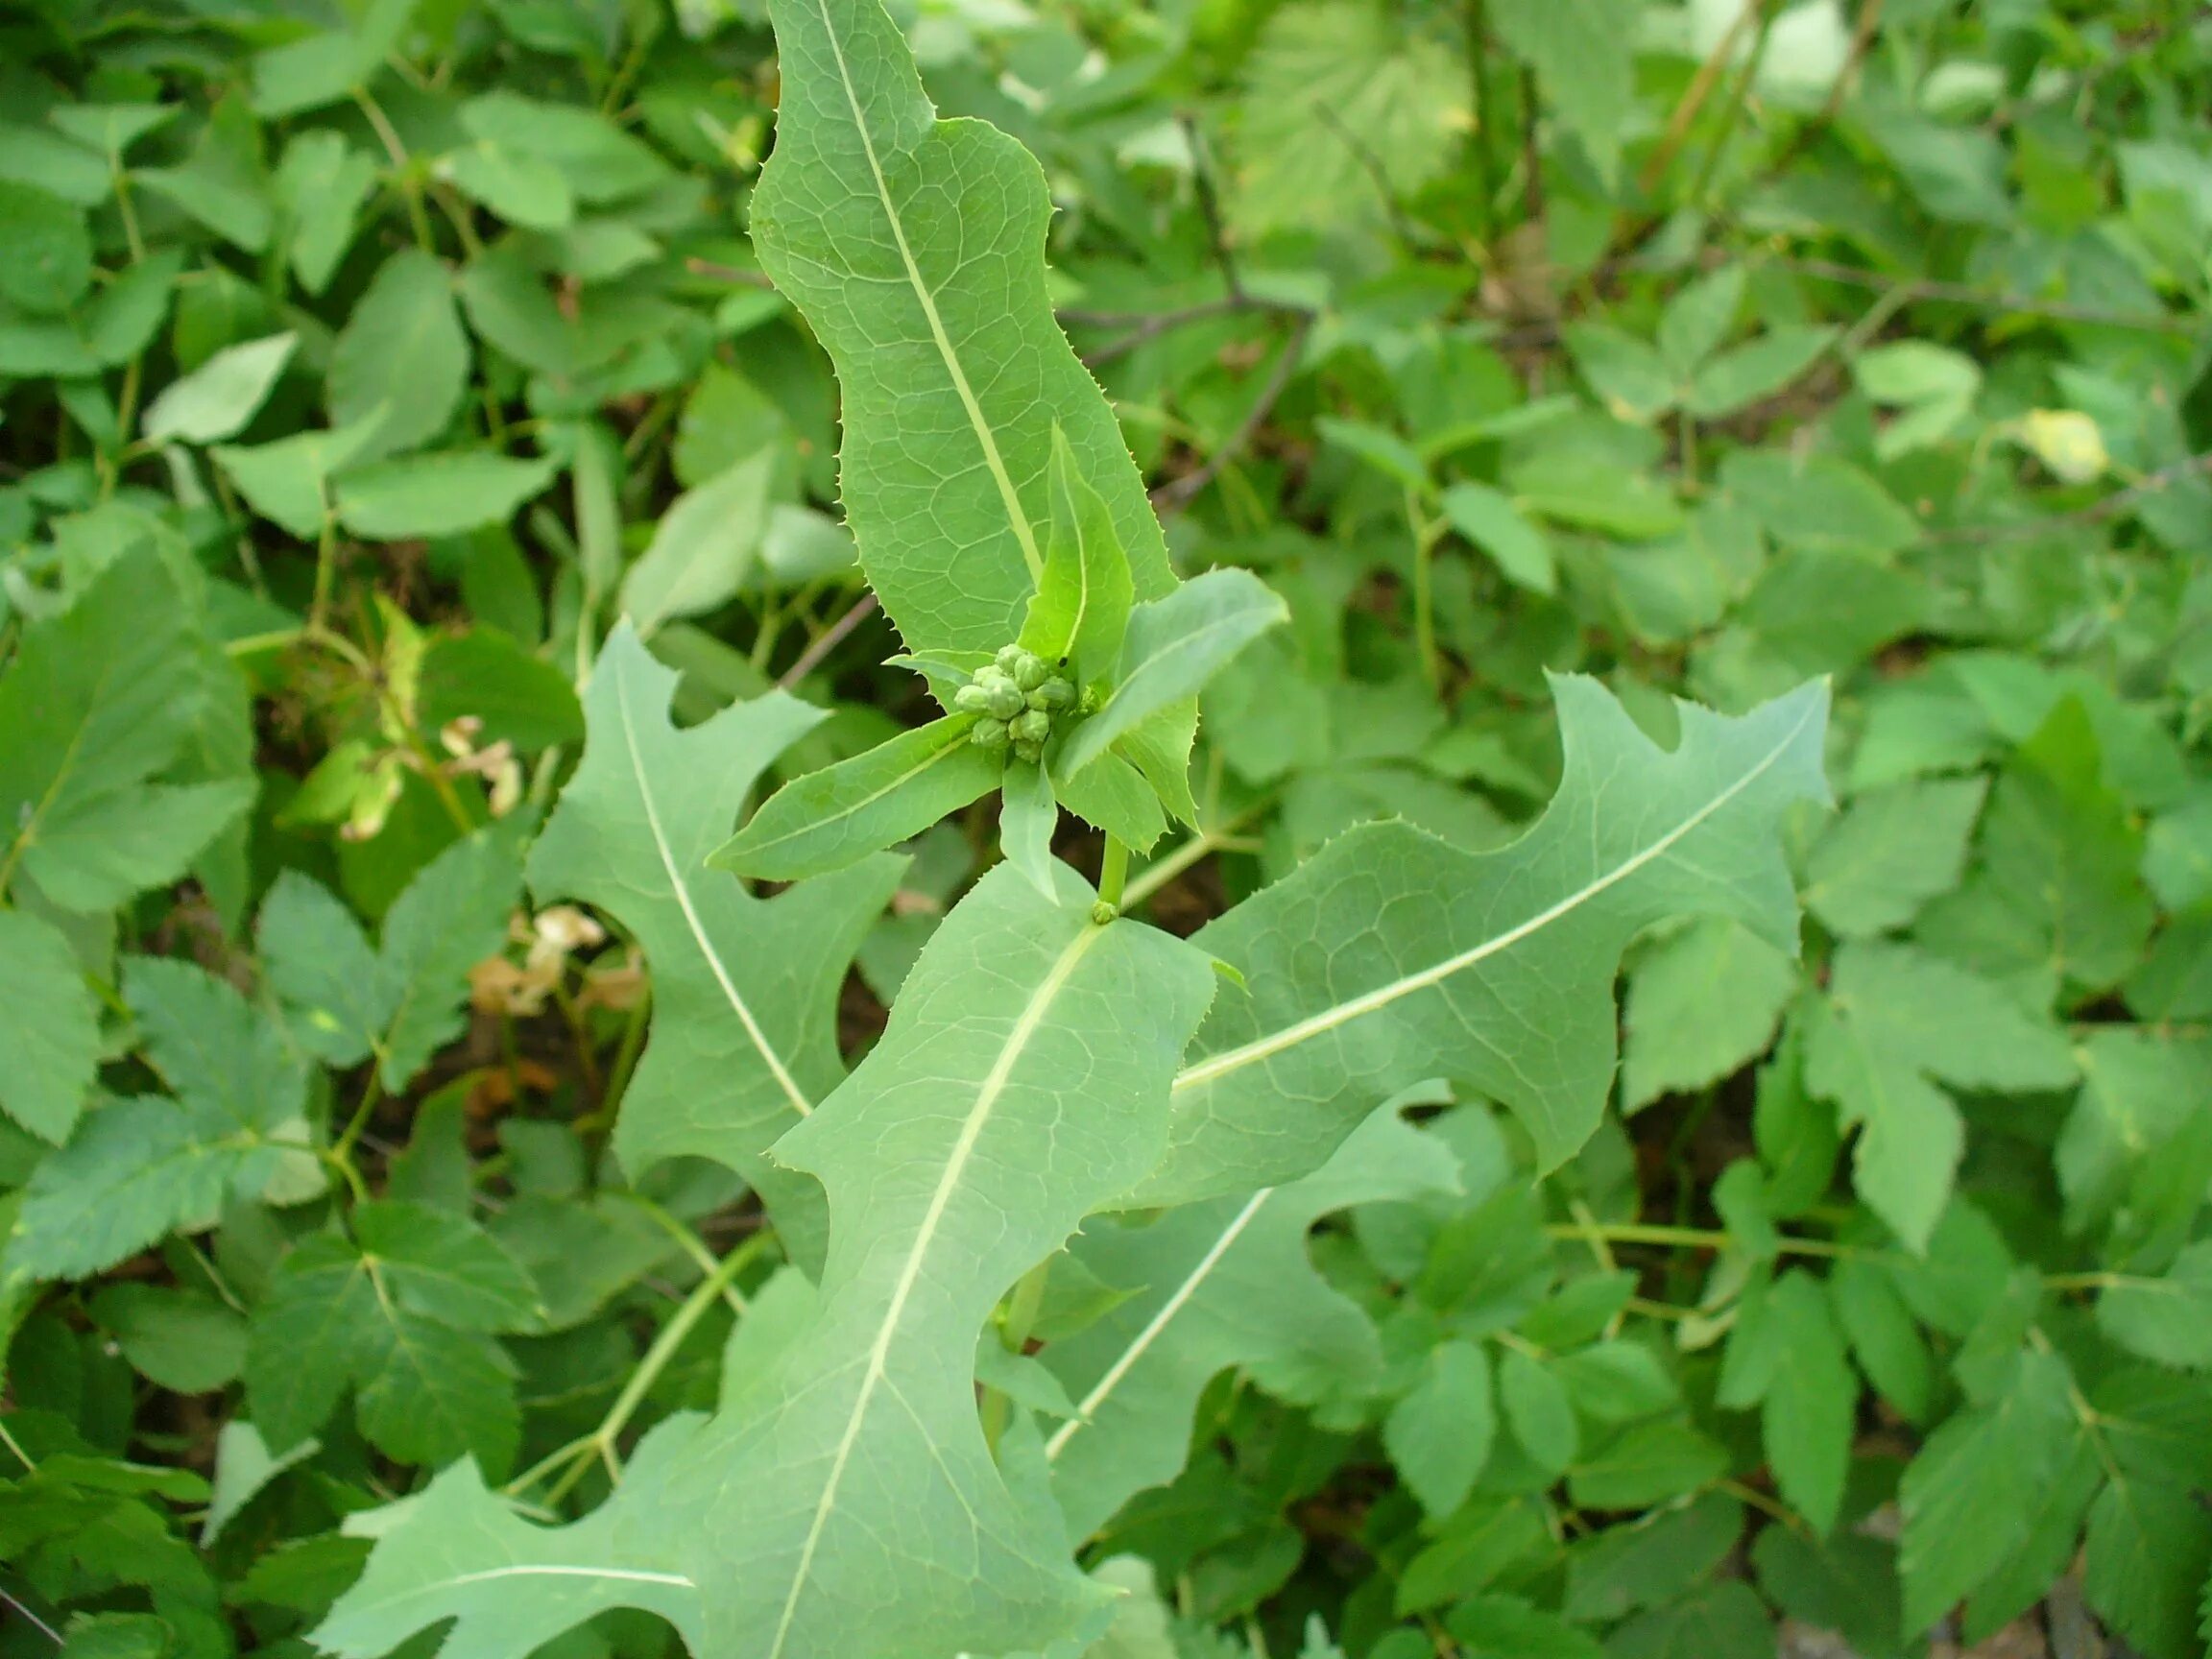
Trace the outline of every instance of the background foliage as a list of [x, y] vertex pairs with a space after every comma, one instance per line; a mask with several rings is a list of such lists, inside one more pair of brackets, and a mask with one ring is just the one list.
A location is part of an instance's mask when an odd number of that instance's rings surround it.
[[[1793, 819], [1803, 957], [1727, 919], [1643, 937], [1623, 977], [1618, 1111], [1564, 1167], [1464, 1077], [1416, 1089], [1320, 1172], [1263, 1195], [1091, 1226], [1034, 1327], [1044, 1364], [998, 1363], [995, 1399], [1063, 1411], [1192, 1238], [1229, 1238], [1207, 1293], [1088, 1474], [1075, 1425], [1059, 1492], [1099, 1576], [1133, 1593], [1101, 1654], [1761, 1656], [1831, 1630], [1867, 1659], [1986, 1638], [2196, 1659], [2212, 1617], [2212, 426], [2203, 304], [2212, 272], [2212, 34], [2184, 5], [1287, 0], [1061, 5], [952, 0], [901, 12], [936, 103], [1018, 136], [1050, 180], [1052, 301], [1118, 410], [1179, 569], [1254, 569], [1290, 612], [1207, 688], [1189, 837], [1161, 839], [1131, 893], [1184, 933], [1374, 817], [1399, 816], [1471, 853], [1506, 843], [1560, 781], [1555, 670], [1594, 674], [1664, 743], [1685, 694], [1729, 712], [1832, 675], [1834, 813]], [[772, 39], [750, 0], [372, 0], [368, 5], [45, 5], [0, 28], [0, 1139], [9, 1411], [0, 1420], [0, 1648], [12, 1655], [301, 1652], [370, 1551], [348, 1518], [429, 1488], [486, 1535], [620, 1502], [649, 1511], [675, 1457], [640, 1431], [741, 1388], [822, 1255], [796, 1203], [762, 1226], [780, 1171], [712, 1162], [732, 1128], [824, 1096], [874, 1042], [925, 940], [995, 853], [987, 806], [836, 879], [763, 896], [703, 865], [760, 784], [854, 755], [928, 713], [859, 577], [834, 503], [837, 394], [827, 355], [762, 275], [744, 229], [779, 92]], [[565, 1656], [667, 1652], [668, 1625], [628, 1611], [531, 1637]], [[737, 981], [794, 1058], [764, 1070], [715, 1013]], [[430, 1651], [437, 1634], [335, 1620], [321, 1640], [343, 1652]], [[530, 1626], [494, 1601], [450, 1650], [505, 1653]], [[1059, 851], [1090, 870], [1097, 838], [1068, 819]], [[639, 860], [641, 824], [698, 841]]]

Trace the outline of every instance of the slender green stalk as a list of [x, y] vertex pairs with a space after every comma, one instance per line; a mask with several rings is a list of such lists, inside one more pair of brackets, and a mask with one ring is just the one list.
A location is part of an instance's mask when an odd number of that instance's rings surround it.
[[1102, 919], [1108, 920], [1119, 913], [1124, 898], [1130, 854], [1127, 844], [1112, 834], [1106, 838], [1098, 885], [1098, 909], [1111, 913]]

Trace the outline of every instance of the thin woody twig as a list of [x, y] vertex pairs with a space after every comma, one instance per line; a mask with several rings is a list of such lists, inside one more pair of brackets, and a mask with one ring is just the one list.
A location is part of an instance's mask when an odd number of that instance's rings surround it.
[[857, 626], [877, 610], [878, 600], [873, 590], [863, 593], [851, 607], [809, 643], [797, 660], [776, 682], [777, 689], [788, 689], [803, 680]]
[[1230, 439], [1198, 468], [1155, 489], [1150, 495], [1155, 508], [1164, 512], [1178, 511], [1195, 497], [1256, 438], [1290, 382], [1313, 322], [1311, 314], [1301, 314], [1274, 369], [1250, 411]]

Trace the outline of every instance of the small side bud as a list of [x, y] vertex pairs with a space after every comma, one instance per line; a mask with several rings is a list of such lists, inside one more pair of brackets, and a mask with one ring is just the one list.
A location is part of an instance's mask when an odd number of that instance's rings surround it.
[[1049, 711], [1071, 707], [1076, 697], [1071, 683], [1057, 677], [1047, 679], [1028, 693], [1026, 701], [1030, 709]]
[[1030, 655], [1018, 645], [1010, 644], [999, 649], [996, 654], [993, 665], [1000, 672], [1011, 676], [1022, 659]]
[[1049, 670], [1042, 659], [1023, 650], [1008, 671], [1016, 685], [1025, 693], [1041, 686], [1048, 677]]
[[1026, 703], [1023, 693], [1010, 681], [999, 679], [984, 688], [987, 711], [993, 718], [1002, 721], [1011, 720], [1024, 711]]
[[1023, 740], [1013, 742], [1012, 751], [1017, 757], [1024, 762], [1037, 763], [1042, 757], [1042, 744]]
[[1002, 720], [987, 718], [978, 722], [972, 730], [970, 741], [977, 747], [989, 751], [1000, 750], [1008, 745], [1010, 736], [1007, 723]]
[[982, 686], [973, 683], [959, 688], [954, 694], [953, 703], [955, 709], [965, 712], [987, 713], [990, 707], [989, 692]]
[[1050, 715], [1039, 710], [1024, 710], [1009, 721], [1009, 731], [1016, 740], [1041, 745], [1049, 735], [1051, 729]]

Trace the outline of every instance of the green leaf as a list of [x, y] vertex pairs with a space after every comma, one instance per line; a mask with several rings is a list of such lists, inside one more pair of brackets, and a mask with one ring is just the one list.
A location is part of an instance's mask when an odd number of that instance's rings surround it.
[[1483, 485], [1460, 482], [1446, 489], [1440, 498], [1441, 509], [1455, 529], [1488, 555], [1509, 581], [1530, 591], [1550, 595], [1557, 590], [1557, 573], [1554, 556], [1547, 539], [1519, 513], [1508, 495]]
[[367, 1569], [312, 1634], [317, 1647], [341, 1659], [381, 1659], [420, 1630], [447, 1619], [457, 1621], [445, 1643], [454, 1651], [522, 1658], [584, 1620], [615, 1607], [637, 1607], [668, 1620], [694, 1653], [703, 1650], [702, 1600], [696, 1584], [677, 1567], [678, 1542], [661, 1522], [660, 1507], [698, 1435], [699, 1418], [678, 1415], [657, 1426], [638, 1446], [614, 1495], [593, 1514], [564, 1527], [531, 1526], [487, 1485], [474, 1464], [464, 1462], [444, 1471], [420, 1494], [398, 1504], [354, 1518], [353, 1527], [377, 1541]]
[[1705, 421], [1729, 416], [1782, 391], [1823, 355], [1837, 335], [1835, 329], [1819, 326], [1780, 326], [1709, 359], [1696, 371], [1684, 402], [1689, 415]]
[[[2084, 1084], [2055, 1147], [2054, 1161], [2060, 1187], [2067, 1199], [2069, 1230], [2083, 1231], [2108, 1220], [2155, 1164], [2168, 1159], [2195, 1115], [2195, 1102], [2212, 1097], [2212, 1041], [2202, 1036], [2110, 1024], [2091, 1030], [2076, 1050]], [[2197, 1194], [2185, 1199], [2193, 1219]]]
[[301, 1199], [321, 1191], [321, 1174], [310, 1154], [272, 1145], [272, 1140], [305, 1142], [306, 1076], [276, 1029], [228, 983], [185, 963], [140, 956], [128, 961], [123, 987], [150, 1063], [175, 1093], [176, 1099], [142, 1097], [109, 1101], [85, 1116], [65, 1146], [37, 1166], [7, 1248], [10, 1264], [36, 1278], [83, 1278], [107, 1268], [172, 1231], [195, 1231], [212, 1224], [226, 1195]]
[[1044, 571], [1030, 603], [1018, 643], [1051, 663], [1072, 666], [1072, 681], [1081, 687], [1101, 680], [1119, 658], [1134, 598], [1132, 572], [1104, 497], [1087, 482], [1063, 432], [1055, 427], [1051, 468], [1052, 517]]
[[2197, 1659], [2199, 1593], [2212, 1570], [2212, 1522], [2196, 1494], [2184, 1487], [2115, 1479], [2092, 1504], [2087, 1525], [2083, 1564], [2083, 1589], [2089, 1604], [2114, 1631], [2150, 1659]]
[[2068, 1393], [2071, 1383], [2064, 1362], [2054, 1354], [2023, 1354], [2004, 1393], [1987, 1405], [1961, 1411], [1936, 1431], [1906, 1471], [1900, 1494], [1904, 1521], [1900, 1563], [1905, 1589], [1905, 1628], [1911, 1633], [1923, 1631], [2002, 1565], [2027, 1535], [2038, 1498], [2060, 1462], [2073, 1415]]
[[1845, 937], [1868, 936], [1906, 926], [1927, 902], [1956, 886], [1965, 865], [1968, 844], [1987, 789], [1984, 778], [1906, 781], [1859, 795], [1820, 837], [1807, 864], [1803, 902], [1833, 932]]
[[209, 682], [196, 654], [190, 609], [157, 558], [136, 550], [112, 563], [61, 615], [26, 629], [14, 661], [0, 680], [0, 891], [19, 870], [54, 903], [84, 912], [106, 911], [142, 890], [175, 879], [252, 797], [250, 781], [176, 784], [153, 781], [180, 766], [207, 708]]
[[543, 492], [558, 468], [552, 459], [525, 460], [475, 450], [401, 458], [355, 468], [338, 478], [335, 506], [339, 519], [352, 535], [386, 541], [449, 536], [506, 522], [522, 504]]
[[1045, 1445], [1055, 1495], [1072, 1533], [1090, 1534], [1141, 1490], [1171, 1479], [1184, 1465], [1198, 1402], [1207, 1383], [1227, 1366], [1243, 1366], [1289, 1399], [1318, 1400], [1338, 1393], [1355, 1397], [1381, 1380], [1383, 1358], [1369, 1315], [1315, 1271], [1306, 1246], [1317, 1219], [1348, 1206], [1454, 1191], [1456, 1172], [1438, 1144], [1386, 1110], [1368, 1118], [1321, 1169], [1286, 1187], [1205, 1201], [1146, 1218], [1093, 1217], [1070, 1249], [1075, 1262], [1118, 1298], [1108, 1311], [1083, 1329], [1047, 1344], [1041, 1357], [1078, 1406], [1078, 1416], [1056, 1429]]
[[1631, 0], [1502, 0], [1491, 12], [1491, 20], [1507, 48], [1533, 70], [1569, 129], [1581, 140], [1601, 173], [1610, 176], [1618, 156], [1623, 120], [1634, 106], [1633, 59], [1639, 13]]
[[435, 174], [456, 185], [463, 193], [511, 224], [534, 229], [552, 230], [567, 227], [575, 218], [575, 200], [566, 179], [558, 166], [544, 156], [490, 140], [480, 139], [441, 156], [434, 164]]
[[0, 238], [10, 250], [8, 260], [0, 263], [0, 298], [40, 316], [63, 313], [80, 300], [91, 282], [93, 249], [82, 210], [39, 187], [0, 178]]
[[671, 179], [671, 170], [650, 146], [592, 109], [531, 99], [511, 91], [497, 90], [469, 100], [460, 110], [461, 127], [475, 139], [508, 152], [536, 157], [557, 170], [577, 198], [588, 203], [616, 202], [659, 187]]
[[1699, 1582], [1739, 1546], [1743, 1533], [1743, 1506], [1740, 1501], [1724, 1493], [1707, 1492], [1681, 1508], [1664, 1511], [1641, 1525], [1603, 1528], [1578, 1543], [1569, 1553], [1565, 1612], [1575, 1620], [1611, 1621], [1676, 1598], [1686, 1586]]
[[428, 252], [409, 248], [388, 257], [354, 306], [330, 351], [326, 402], [334, 427], [375, 420], [373, 445], [363, 450], [359, 458], [370, 461], [414, 449], [445, 432], [467, 392], [470, 360], [469, 342], [454, 302], [452, 278], [444, 265]]
[[286, 332], [219, 350], [185, 377], [170, 384], [147, 408], [143, 423], [144, 438], [156, 444], [180, 440], [204, 445], [232, 436], [242, 429], [262, 406], [290, 359], [299, 336]]
[[1667, 1093], [1695, 1090], [1723, 1079], [1767, 1048], [1799, 978], [1792, 956], [1733, 920], [1710, 918], [1691, 924], [1644, 954], [1630, 974], [1625, 1008], [1622, 1097], [1623, 1111], [1633, 1112]]
[[1284, 601], [1249, 571], [1231, 567], [1212, 570], [1183, 585], [1169, 595], [1133, 608], [1108, 698], [1077, 726], [1056, 762], [1058, 775], [1076, 776], [1118, 738], [1164, 710], [1195, 695], [1219, 668], [1260, 634], [1288, 618]]
[[188, 1395], [211, 1393], [236, 1378], [243, 1364], [246, 1322], [238, 1312], [204, 1293], [125, 1283], [106, 1286], [92, 1297], [86, 1309], [94, 1322], [113, 1339], [135, 1370], [163, 1388]]
[[2212, 1370], [2212, 1241], [2200, 1241], [2187, 1246], [2168, 1270], [2155, 1279], [2115, 1274], [2105, 1282], [2096, 1309], [2099, 1324], [2114, 1341], [2132, 1352], [2164, 1364]]
[[1809, 552], [1884, 559], [1911, 545], [1922, 536], [1919, 521], [1865, 472], [1834, 456], [1815, 455], [1801, 460], [1780, 450], [1743, 448], [1729, 453], [1719, 471], [1721, 486], [1754, 512], [1772, 537], [1785, 547]]
[[1580, 1442], [1578, 1426], [1567, 1390], [1549, 1366], [1519, 1346], [1504, 1350], [1498, 1371], [1498, 1390], [1504, 1416], [1523, 1451], [1536, 1467], [1550, 1474], [1562, 1474], [1576, 1456]]
[[1468, 1659], [1601, 1659], [1604, 1651], [1594, 1635], [1513, 1597], [1486, 1593], [1462, 1602], [1446, 1618], [1446, 1626]]
[[1772, 1621], [1758, 1595], [1741, 1579], [1715, 1583], [1670, 1606], [1645, 1614], [1611, 1635], [1605, 1647], [1609, 1659], [1770, 1659], [1776, 1650]]
[[399, 46], [419, 0], [371, 0], [352, 27], [316, 33], [262, 51], [252, 60], [252, 107], [256, 115], [276, 120], [338, 103], [367, 84]]
[[738, 880], [705, 864], [775, 757], [823, 719], [820, 711], [778, 692], [736, 706], [683, 731], [669, 718], [679, 676], [655, 661], [627, 625], [618, 625], [603, 649], [585, 698], [589, 733], [582, 760], [529, 856], [530, 887], [541, 903], [569, 898], [596, 904], [638, 941], [654, 976], [650, 1036], [624, 1097], [613, 1147], [634, 1174], [669, 1156], [709, 1157], [737, 1170], [765, 1193], [787, 1238], [798, 1230], [790, 1203], [821, 1203], [808, 1183], [779, 1178], [763, 1157], [767, 1144], [805, 1117], [843, 1076], [836, 1043], [837, 992], [863, 935], [899, 882], [900, 859], [868, 859], [832, 881], [805, 881], [768, 901], [753, 897]]
[[1746, 287], [1747, 269], [1742, 261], [1731, 261], [1685, 285], [1669, 301], [1661, 315], [1656, 341], [1660, 354], [1677, 379], [1686, 382], [1701, 363], [1719, 349], [1733, 330]]
[[322, 1428], [349, 1385], [354, 1389], [362, 1430], [383, 1453], [407, 1463], [442, 1463], [469, 1452], [496, 1473], [511, 1459], [520, 1432], [511, 1363], [487, 1333], [529, 1328], [542, 1312], [526, 1272], [488, 1237], [459, 1214], [419, 1205], [383, 1201], [358, 1206], [350, 1216], [351, 1239], [328, 1233], [312, 1236], [287, 1255], [251, 1322], [246, 1361], [247, 1389], [255, 1426], [279, 1453]]
[[664, 621], [714, 610], [738, 594], [759, 553], [766, 532], [779, 458], [776, 450], [763, 450], [678, 497], [664, 512], [646, 549], [623, 577], [620, 603], [642, 637], [650, 637]]
[[[1657, 921], [1688, 913], [1730, 914], [1777, 945], [1795, 942], [1794, 899], [1776, 838], [1789, 805], [1826, 796], [1820, 758], [1826, 687], [1814, 685], [1735, 720], [1684, 707], [1680, 745], [1660, 751], [1595, 681], [1555, 678], [1565, 757], [1562, 785], [1548, 812], [1514, 845], [1491, 854], [1464, 854], [1403, 825], [1368, 825], [1342, 835], [1283, 880], [1207, 926], [1195, 942], [1241, 972], [1243, 987], [1225, 988], [1177, 1083], [1172, 1154], [1128, 1202], [1186, 1202], [1294, 1178], [1318, 1165], [1376, 1102], [1428, 1078], [1448, 1073], [1507, 1104], [1532, 1132], [1541, 1165], [1551, 1168], [1577, 1149], [1598, 1122], [1612, 1078], [1615, 969], [1627, 939]], [[1306, 948], [1317, 936], [1334, 942], [1324, 960]]]
[[1055, 884], [1051, 842], [1058, 821], [1058, 809], [1049, 779], [1043, 766], [1016, 759], [1009, 763], [1003, 775], [999, 830], [1002, 854], [1044, 897], [1052, 898]]
[[385, 1006], [389, 1008], [377, 1052], [385, 1088], [396, 1093], [406, 1086], [431, 1056], [461, 1031], [467, 1019], [464, 999], [469, 970], [503, 948], [508, 920], [520, 899], [521, 872], [514, 824], [482, 830], [454, 843], [422, 869], [394, 902], [384, 918], [379, 954]]
[[1005, 750], [986, 750], [970, 741], [976, 717], [960, 713], [904, 733], [858, 756], [788, 783], [759, 808], [737, 834], [709, 854], [709, 864], [758, 879], [791, 880], [839, 870], [869, 854], [908, 839], [1000, 784], [1006, 764]]
[[360, 209], [376, 179], [376, 164], [366, 151], [350, 146], [342, 134], [325, 128], [297, 132], [287, 145], [276, 180], [279, 200], [292, 224], [287, 250], [294, 276], [310, 294], [321, 295], [327, 287], [358, 229]]
[[329, 487], [332, 476], [367, 451], [379, 433], [385, 406], [381, 405], [354, 423], [324, 431], [301, 432], [251, 447], [218, 445], [210, 451], [215, 461], [253, 510], [301, 540], [312, 541], [322, 537], [333, 510]]
[[18, 1125], [56, 1144], [68, 1140], [96, 1074], [101, 1048], [96, 1007], [69, 941], [50, 925], [26, 911], [0, 910], [0, 1105]]
[[996, 649], [1013, 639], [1045, 566], [1042, 527], [1050, 524], [1050, 435], [1056, 421], [1090, 482], [1105, 498], [1140, 598], [1158, 598], [1174, 585], [1160, 530], [1110, 409], [1053, 321], [1041, 254], [1049, 201], [1043, 170], [1019, 143], [979, 121], [938, 122], [903, 40], [876, 0], [774, 0], [781, 80], [776, 145], [752, 202], [752, 233], [763, 265], [810, 324], [835, 364], [843, 405], [842, 493], [869, 579], [910, 650]]
[[1727, 1455], [1718, 1443], [1679, 1419], [1665, 1418], [1631, 1426], [1569, 1472], [1569, 1490], [1576, 1504], [1597, 1509], [1640, 1509], [1677, 1499], [1710, 1484], [1727, 1470]]
[[1800, 1270], [1792, 1270], [1774, 1283], [1765, 1309], [1774, 1346], [1773, 1369], [1762, 1401], [1762, 1424], [1767, 1458], [1784, 1498], [1822, 1535], [1834, 1528], [1842, 1501], [1860, 1389], [1845, 1357], [1844, 1345], [1822, 1284]]
[[1648, 423], [1674, 404], [1680, 393], [1677, 378], [1658, 351], [1649, 344], [1604, 323], [1581, 322], [1567, 325], [1563, 337], [1576, 367], [1608, 410], [1621, 421]]
[[1449, 1340], [1431, 1350], [1417, 1384], [1394, 1406], [1383, 1427], [1384, 1445], [1405, 1482], [1430, 1516], [1449, 1515], [1465, 1501], [1490, 1454], [1495, 1428], [1491, 1375], [1484, 1349], [1468, 1341]]
[[477, 722], [473, 738], [479, 750], [505, 741], [521, 755], [534, 755], [554, 746], [576, 743], [586, 734], [584, 713], [567, 675], [543, 658], [532, 654], [506, 633], [481, 625], [461, 635], [441, 635], [423, 650], [417, 685], [418, 718], [425, 732], [442, 732], [450, 722], [466, 718]]
[[1862, 1129], [1854, 1154], [1854, 1179], [1860, 1195], [1911, 1249], [1923, 1250], [1949, 1198], [1964, 1138], [1958, 1108], [1932, 1079], [1965, 1088], [2026, 1090], [2064, 1088], [2077, 1074], [2071, 1052], [2059, 1032], [2032, 1019], [1989, 982], [1908, 946], [1854, 941], [1838, 950], [1823, 1016], [1814, 1023], [1807, 1052], [1807, 1083], [1815, 1094], [1837, 1103], [1843, 1125]]

